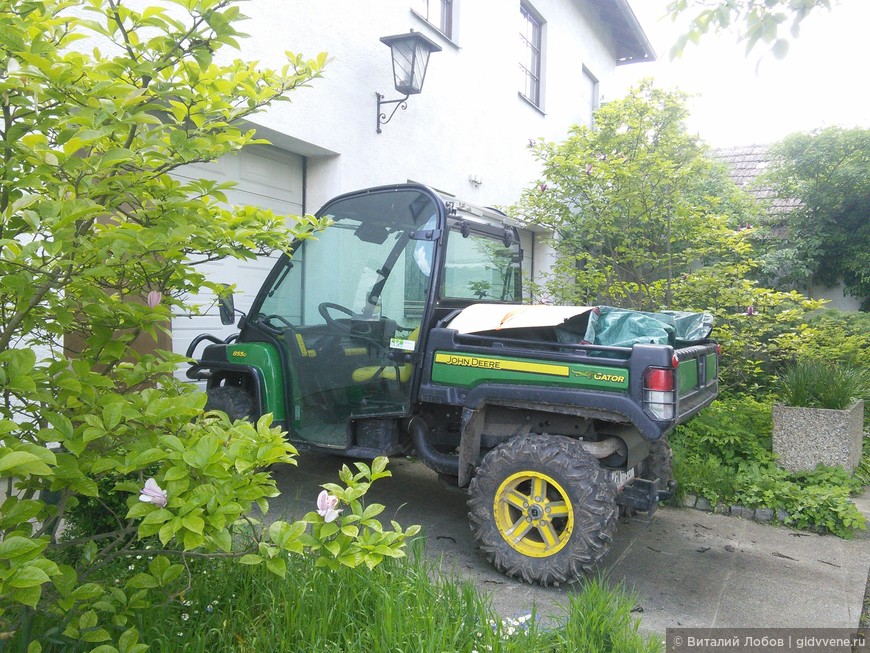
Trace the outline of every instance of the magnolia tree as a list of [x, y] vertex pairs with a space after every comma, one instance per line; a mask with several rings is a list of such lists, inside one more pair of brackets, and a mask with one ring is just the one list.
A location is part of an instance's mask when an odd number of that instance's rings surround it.
[[[187, 164], [214, 160], [258, 141], [239, 121], [320, 75], [326, 56], [310, 60], [289, 53], [282, 70], [267, 70], [223, 55], [242, 36], [235, 26], [243, 17], [233, 0], [176, 0], [136, 11], [119, 0], [0, 0], [0, 373], [0, 596], [0, 638], [19, 637], [41, 614], [52, 613], [57, 627], [32, 635], [29, 651], [41, 651], [40, 638], [79, 639], [103, 651], [145, 651], [131, 622], [134, 612], [185, 588], [185, 560], [190, 556], [228, 555], [284, 575], [286, 552], [311, 551], [323, 565], [374, 566], [386, 556], [401, 557], [405, 538], [417, 529], [383, 528], [375, 518], [382, 507], [360, 503], [370, 482], [386, 475], [384, 459], [342, 471], [343, 486], [329, 485], [303, 521], [262, 526], [250, 516], [256, 506], [264, 513], [278, 490], [265, 468], [276, 463], [293, 463], [295, 452], [266, 416], [257, 423], [230, 422], [224, 414], [203, 414], [205, 398], [172, 376], [182, 357], [147, 346], [167, 327], [171, 311], [195, 311], [186, 298], [204, 289], [221, 290], [197, 271], [197, 263], [223, 258], [247, 259], [265, 250], [281, 249], [322, 226], [309, 215], [288, 226], [285, 218], [252, 207], [224, 208], [224, 185], [205, 180], [181, 181], [170, 173]], [[63, 527], [85, 501], [104, 511], [109, 524], [88, 534]], [[101, 570], [130, 555], [150, 558], [147, 569], [108, 587]]]
[[603, 303], [643, 310], [671, 307], [674, 290], [683, 277], [716, 255], [730, 228], [748, 220], [749, 203], [728, 179], [724, 169], [713, 163], [696, 137], [688, 133], [685, 124], [687, 113], [683, 94], [656, 89], [647, 80], [623, 98], [609, 102], [596, 112], [594, 128], [575, 126], [563, 142], [540, 142], [533, 151], [542, 168], [542, 176], [523, 193], [520, 203], [512, 209], [515, 214], [552, 232], [556, 263], [543, 291], [556, 301], [572, 303]]
[[565, 304], [609, 304], [637, 310], [669, 309], [711, 312], [716, 318], [715, 337], [724, 345], [721, 378], [723, 387], [750, 392], [768, 381], [773, 371], [797, 352], [806, 333], [805, 316], [822, 305], [797, 294], [765, 289], [755, 280], [760, 270], [751, 238], [758, 209], [750, 197], [735, 187], [722, 167], [711, 160], [697, 138], [687, 132], [684, 121], [687, 114], [683, 94], [656, 89], [646, 81], [622, 99], [612, 101], [596, 112], [594, 129], [578, 126], [561, 142], [540, 142], [533, 151], [541, 164], [542, 176], [527, 188], [511, 213], [551, 231], [556, 259], [550, 275], [535, 291], [543, 298]]

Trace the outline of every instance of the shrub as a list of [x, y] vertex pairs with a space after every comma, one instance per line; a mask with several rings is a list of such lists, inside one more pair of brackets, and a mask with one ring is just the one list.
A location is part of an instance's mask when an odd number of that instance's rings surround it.
[[[295, 452], [268, 414], [254, 424], [203, 411], [206, 398], [173, 375], [186, 358], [158, 348], [173, 313], [197, 314], [208, 291], [220, 294], [224, 287], [207, 279], [200, 264], [225, 258], [248, 260], [271, 250], [288, 251], [295, 237], [306, 238], [325, 224], [311, 215], [291, 220], [251, 206], [227, 207], [226, 184], [171, 175], [185, 165], [212, 161], [258, 142], [246, 118], [320, 75], [327, 55], [310, 60], [289, 53], [276, 72], [232, 57], [228, 50], [238, 49], [240, 9], [236, 0], [197, 0], [174, 7], [94, 0], [0, 0], [3, 48], [0, 57], [0, 104], [4, 117], [0, 179], [0, 477], [4, 491], [0, 512], [0, 638], [21, 630], [34, 635], [23, 647], [33, 653], [50, 634], [30, 626], [42, 613], [57, 616], [63, 636], [103, 651], [142, 652], [134, 622], [138, 613], [172, 597], [186, 564], [192, 556], [226, 556], [286, 576], [285, 553], [308, 551], [325, 565], [377, 565], [385, 556], [402, 555], [407, 531], [377, 522], [377, 503], [362, 508], [361, 500], [371, 482], [387, 474], [384, 459], [341, 475], [345, 487], [325, 487], [344, 512], [332, 522], [314, 511], [296, 523], [255, 524], [250, 513], [256, 505], [264, 514], [277, 489], [267, 469], [274, 464], [293, 464]], [[132, 575], [121, 560], [146, 558], [148, 570]], [[56, 537], [71, 510], [73, 528], [62, 542]], [[158, 543], [163, 551], [143, 549], [146, 537]], [[103, 568], [121, 572], [108, 581]], [[110, 519], [94, 518], [105, 507]]]
[[801, 348], [801, 354], [805, 357], [839, 362], [857, 368], [870, 369], [870, 313], [862, 312], [846, 312], [834, 309], [826, 309], [810, 315], [806, 323], [814, 329], [811, 337], [807, 338]]
[[770, 445], [772, 421], [770, 404], [745, 396], [723, 396], [691, 421], [679, 427], [671, 437], [675, 461], [675, 477], [682, 491], [708, 499], [714, 505], [718, 503], [735, 504], [751, 508], [767, 508], [787, 511], [786, 524], [799, 528], [811, 528], [828, 532], [844, 537], [850, 537], [856, 529], [865, 529], [865, 521], [849, 495], [864, 489], [863, 476], [850, 477], [842, 468], [820, 467], [811, 472], [791, 473], [777, 466]]

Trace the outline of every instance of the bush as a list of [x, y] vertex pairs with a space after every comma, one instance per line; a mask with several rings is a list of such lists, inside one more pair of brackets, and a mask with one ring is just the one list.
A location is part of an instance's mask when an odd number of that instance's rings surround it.
[[675, 462], [675, 475], [682, 492], [704, 497], [714, 505], [718, 503], [735, 504], [751, 508], [767, 508], [788, 512], [785, 524], [800, 528], [811, 528], [850, 538], [855, 530], [865, 528], [865, 519], [850, 498], [850, 494], [860, 492], [865, 486], [861, 475], [850, 477], [843, 469], [820, 466], [812, 472], [791, 473], [777, 466], [771, 448], [772, 417], [770, 404], [745, 396], [723, 396], [688, 423], [677, 428], [671, 439]]
[[834, 309], [826, 309], [812, 314], [807, 321], [813, 329], [812, 337], [808, 338], [802, 346], [801, 350], [803, 357], [835, 361], [857, 368], [870, 369], [870, 313], [862, 312], [846, 312]]
[[[761, 287], [757, 282], [750, 280], [757, 268], [744, 251], [745, 260], [734, 262], [726, 261], [690, 274], [674, 293], [674, 304], [686, 310], [702, 310], [715, 315], [715, 325], [712, 335], [721, 345], [723, 350], [720, 363], [720, 388], [732, 392], [762, 396], [771, 392], [773, 380], [785, 364], [793, 360], [802, 352], [802, 348], [816, 333], [807, 323], [808, 316], [822, 308], [822, 302], [808, 299], [797, 292], [783, 292]], [[739, 252], [742, 242], [735, 236], [734, 249]]]

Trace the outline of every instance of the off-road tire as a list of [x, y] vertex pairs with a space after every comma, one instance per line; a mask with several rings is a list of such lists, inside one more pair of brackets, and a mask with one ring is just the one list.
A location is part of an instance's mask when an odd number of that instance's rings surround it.
[[246, 419], [250, 420], [254, 414], [254, 401], [251, 394], [240, 388], [223, 386], [208, 389], [205, 411], [218, 410], [224, 412], [233, 420]]
[[[481, 550], [493, 565], [508, 576], [547, 586], [576, 581], [592, 569], [609, 551], [616, 528], [618, 512], [615, 486], [595, 457], [583, 449], [579, 442], [568, 437], [530, 434], [510, 439], [488, 453], [470, 484], [468, 505], [470, 524]], [[509, 542], [507, 538], [521, 524], [527, 531]], [[548, 512], [549, 520], [534, 521], [538, 516]], [[534, 493], [542, 488], [545, 496], [538, 498]], [[530, 505], [523, 507], [523, 498], [530, 499]]]

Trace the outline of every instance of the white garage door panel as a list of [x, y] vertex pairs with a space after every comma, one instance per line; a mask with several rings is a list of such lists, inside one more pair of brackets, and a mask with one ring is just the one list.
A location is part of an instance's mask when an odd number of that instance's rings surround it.
[[[222, 182], [235, 180], [236, 186], [225, 193], [229, 205], [250, 205], [272, 210], [279, 215], [298, 215], [302, 213], [303, 177], [303, 159], [299, 156], [266, 146], [253, 146], [240, 153], [211, 163], [189, 165], [175, 175], [180, 178], [193, 179], [207, 178]], [[247, 261], [229, 260], [204, 264], [198, 268], [209, 280], [235, 285], [235, 304], [237, 309], [247, 313], [259, 289], [278, 255]], [[209, 292], [191, 298], [195, 304], [202, 306], [203, 315], [175, 315], [172, 323], [173, 351], [184, 354], [192, 340], [201, 333], [210, 333], [223, 339], [235, 332], [235, 327], [221, 325], [213, 294]]]

